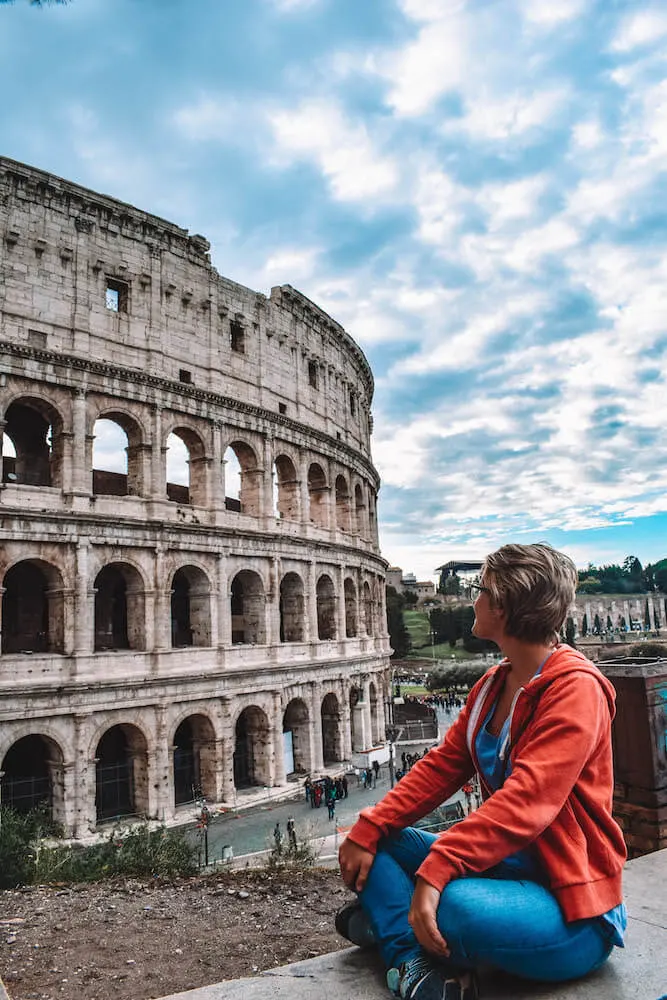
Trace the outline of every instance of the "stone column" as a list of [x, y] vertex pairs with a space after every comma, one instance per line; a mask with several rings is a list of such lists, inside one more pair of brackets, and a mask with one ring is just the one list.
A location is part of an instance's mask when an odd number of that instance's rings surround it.
[[225, 561], [221, 554], [218, 558], [218, 644], [224, 647], [231, 647], [232, 637], [231, 609], [230, 600], [230, 583], [227, 572]]
[[[163, 822], [173, 819], [175, 812], [175, 803], [173, 769], [173, 753], [171, 747], [168, 743], [167, 722], [167, 705], [155, 705], [156, 723], [156, 744], [154, 749], [153, 772], [151, 773], [149, 756], [149, 807], [150, 815]], [[150, 789], [155, 788], [155, 800], [152, 808], [150, 808]]]
[[299, 477], [299, 487], [300, 523], [307, 526], [310, 524], [310, 501], [308, 483], [308, 475], [309, 463], [308, 459], [302, 458], [299, 467], [298, 475]]
[[221, 698], [221, 729], [220, 750], [221, 758], [220, 762], [222, 797], [225, 802], [231, 804], [236, 802], [236, 791], [234, 783], [233, 764], [233, 758], [235, 746], [235, 735], [230, 700], [226, 698]]
[[[64, 485], [65, 492], [69, 490], [75, 495], [88, 496], [92, 493], [92, 447], [93, 437], [87, 435], [86, 420], [86, 395], [84, 390], [78, 389], [74, 391], [72, 406], [72, 436], [69, 443], [69, 455], [65, 454]], [[69, 464], [69, 474], [66, 468]]]
[[96, 769], [94, 757], [95, 747], [89, 749], [87, 728], [91, 718], [90, 714], [74, 714], [73, 720], [74, 728], [74, 778], [73, 782], [74, 802], [74, 814], [73, 818], [74, 836], [79, 839], [87, 836], [96, 829], [95, 797], [96, 793]]
[[94, 648], [94, 596], [93, 581], [89, 579], [89, 566], [90, 544], [88, 537], [81, 536], [77, 542], [76, 555], [76, 580], [75, 603], [74, 636], [74, 655], [83, 655], [90, 654]]
[[262, 469], [260, 482], [261, 486], [260, 493], [261, 515], [268, 530], [275, 529], [275, 515], [273, 507], [273, 481], [272, 477], [273, 463], [273, 448], [274, 444], [272, 436], [264, 437], [262, 453]]
[[280, 692], [275, 690], [272, 694], [273, 704], [273, 722], [271, 732], [271, 736], [273, 747], [272, 759], [270, 765], [271, 782], [274, 787], [287, 785], [284, 759], [283, 726], [283, 716]]
[[280, 646], [280, 588], [281, 566], [280, 558], [276, 556], [269, 559], [269, 587], [266, 597], [266, 631], [267, 643], [274, 647]]
[[349, 692], [344, 682], [341, 682], [340, 686], [341, 698], [341, 716], [342, 720], [341, 745], [340, 752], [343, 760], [351, 760], [352, 749], [351, 716], [349, 698]]
[[153, 606], [154, 626], [154, 639], [153, 648], [157, 652], [171, 648], [171, 592], [170, 585], [166, 579], [165, 552], [164, 543], [160, 542], [156, 547], [155, 554], [155, 582]]
[[309, 728], [310, 734], [310, 750], [311, 770], [317, 772], [324, 771], [322, 721], [321, 711], [322, 699], [322, 686], [320, 681], [311, 681], [311, 687], [310, 706], [311, 724]]
[[374, 741], [372, 727], [372, 723], [370, 697], [370, 677], [365, 676], [362, 682], [363, 701], [360, 703], [362, 707], [362, 736], [364, 748], [372, 747]]
[[166, 483], [166, 447], [163, 447], [162, 432], [161, 409], [155, 405], [152, 409], [151, 473], [150, 496], [156, 500], [167, 500]]
[[2, 629], [2, 614], [3, 598], [7, 588], [0, 586], [0, 653], [3, 651], [2, 646], [2, 640], [3, 636]]
[[222, 448], [222, 440], [223, 426], [220, 421], [214, 421], [212, 429], [212, 462], [210, 472], [210, 507], [214, 510], [221, 511], [225, 510], [224, 470]]
[[337, 626], [338, 640], [343, 642], [346, 638], [346, 614], [344, 584], [344, 566], [339, 566], [336, 573], [337, 609]]
[[316, 594], [316, 572], [314, 559], [307, 564], [304, 585], [304, 641], [311, 642], [318, 640]]

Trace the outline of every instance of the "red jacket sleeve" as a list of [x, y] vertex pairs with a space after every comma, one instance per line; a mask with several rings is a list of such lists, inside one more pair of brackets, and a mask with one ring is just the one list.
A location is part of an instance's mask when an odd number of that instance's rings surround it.
[[528, 846], [551, 824], [561, 811], [585, 765], [601, 738], [605, 738], [610, 721], [609, 706], [600, 685], [594, 677], [583, 673], [573, 673], [557, 679], [541, 696], [538, 709], [512, 756], [512, 771], [502, 787], [465, 819], [439, 836], [416, 874], [441, 891], [452, 879], [468, 872], [481, 872], [498, 863], [511, 854]]
[[443, 742], [415, 764], [390, 792], [375, 806], [362, 810], [359, 818], [348, 834], [349, 838], [361, 847], [374, 852], [381, 837], [410, 825], [442, 803], [458, 790], [465, 781], [473, 775], [475, 768], [466, 744], [466, 731], [469, 714], [469, 705], [474, 703], [473, 693], [479, 689], [477, 684], [456, 721], [448, 731]]

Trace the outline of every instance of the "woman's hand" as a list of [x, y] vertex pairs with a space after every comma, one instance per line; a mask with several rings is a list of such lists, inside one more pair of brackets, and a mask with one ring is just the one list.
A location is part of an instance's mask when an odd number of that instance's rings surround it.
[[417, 878], [408, 920], [420, 944], [429, 952], [444, 957], [449, 957], [450, 953], [447, 943], [438, 930], [437, 921], [437, 908], [440, 900], [441, 892], [421, 878]]
[[358, 845], [348, 838], [343, 841], [339, 851], [339, 864], [343, 880], [348, 887], [357, 892], [361, 892], [366, 882], [369, 872], [374, 860], [374, 854]]

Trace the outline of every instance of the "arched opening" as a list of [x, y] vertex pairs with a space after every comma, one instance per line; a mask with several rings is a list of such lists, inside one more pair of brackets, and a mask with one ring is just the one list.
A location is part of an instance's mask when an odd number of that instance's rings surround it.
[[335, 763], [343, 759], [341, 714], [338, 700], [333, 693], [328, 693], [323, 700], [321, 707], [322, 741], [323, 763], [327, 765]]
[[273, 468], [273, 481], [274, 513], [278, 518], [295, 521], [299, 520], [299, 485], [295, 467], [289, 456], [281, 455], [276, 458]]
[[379, 705], [377, 691], [375, 684], [371, 681], [369, 685], [370, 716], [371, 720], [371, 738], [373, 745], [377, 745], [382, 741], [383, 737], [380, 727]]
[[141, 495], [143, 491], [141, 462], [142, 448], [142, 437], [139, 425], [123, 414], [112, 412], [96, 419], [93, 429], [93, 469], [92, 473], [93, 491], [96, 495]]
[[356, 533], [363, 538], [367, 537], [366, 510], [364, 500], [362, 487], [357, 483], [355, 487], [354, 494], [355, 524]]
[[253, 571], [243, 570], [236, 574], [231, 585], [232, 644], [262, 644], [266, 641], [265, 622], [265, 602], [264, 591], [261, 577]]
[[350, 495], [348, 485], [344, 476], [340, 475], [336, 478], [335, 485], [336, 519], [336, 525], [338, 530], [346, 532], [350, 531]]
[[323, 528], [327, 528], [327, 498], [328, 488], [325, 474], [321, 466], [317, 463], [312, 463], [309, 468], [308, 475], [309, 515], [311, 523]]
[[234, 783], [237, 789], [261, 785], [269, 785], [270, 781], [269, 739], [270, 731], [266, 714], [258, 706], [250, 706], [241, 713], [237, 721], [235, 731], [235, 745], [233, 765]]
[[207, 647], [211, 646], [210, 586], [205, 573], [196, 566], [186, 566], [178, 569], [172, 578], [171, 601], [171, 645], [175, 648], [191, 646]]
[[146, 738], [136, 726], [125, 724], [112, 726], [101, 738], [95, 751], [96, 771], [96, 817], [97, 823], [126, 816], [148, 816], [148, 764]]
[[304, 642], [304, 592], [303, 583], [298, 574], [292, 572], [286, 574], [283, 578], [280, 585], [280, 642]]
[[309, 772], [311, 768], [310, 751], [310, 733], [308, 709], [304, 701], [298, 698], [289, 702], [283, 717], [283, 752], [286, 775]]
[[318, 638], [322, 640], [331, 640], [336, 638], [336, 603], [334, 586], [330, 577], [325, 574], [318, 579], [316, 590], [316, 599]]
[[3, 482], [44, 487], [62, 486], [63, 439], [62, 420], [56, 410], [44, 401], [30, 398], [12, 401], [6, 412], [4, 434], [13, 443], [14, 457], [8, 456], [3, 462]]
[[16, 483], [16, 448], [11, 438], [4, 432], [1, 439], [2, 450], [1, 452], [2, 466], [0, 480], [5, 483]]
[[207, 459], [202, 441], [190, 428], [174, 428], [167, 438], [166, 467], [168, 499], [179, 504], [187, 504], [203, 507], [207, 502]]
[[362, 596], [364, 619], [365, 631], [367, 636], [371, 636], [374, 634], [373, 619], [373, 604], [370, 586], [368, 582], [364, 582], [362, 589]]
[[6, 573], [2, 584], [4, 591], [2, 598], [2, 654], [28, 653], [64, 653], [64, 595], [62, 578], [57, 568], [39, 560], [24, 560], [11, 567]]
[[64, 772], [62, 751], [54, 741], [41, 735], [29, 735], [20, 739], [10, 747], [0, 767], [3, 773], [0, 799], [2, 806], [23, 814], [37, 808], [44, 809], [55, 822], [64, 822]]
[[129, 649], [140, 650], [145, 649], [145, 599], [143, 582], [137, 570], [128, 563], [113, 563], [103, 567], [94, 581], [95, 599], [94, 645], [95, 652]]
[[230, 444], [224, 453], [225, 506], [227, 510], [234, 511], [248, 515], [258, 517], [261, 513], [261, 480], [262, 476], [255, 453], [252, 448], [243, 442], [235, 441]]
[[186, 718], [178, 727], [174, 736], [173, 757], [174, 795], [175, 805], [192, 802], [202, 796], [212, 802], [216, 799], [215, 763], [215, 733], [210, 720], [205, 716], [197, 714]]
[[344, 582], [345, 617], [346, 631], [346, 638], [357, 637], [357, 597], [355, 584], [351, 578], [346, 578]]

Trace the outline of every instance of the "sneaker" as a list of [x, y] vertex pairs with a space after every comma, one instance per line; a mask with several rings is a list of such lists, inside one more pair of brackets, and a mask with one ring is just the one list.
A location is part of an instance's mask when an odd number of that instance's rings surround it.
[[391, 992], [402, 1000], [479, 1000], [476, 976], [471, 972], [462, 974], [461, 978], [452, 978], [439, 969], [434, 962], [425, 956], [420, 955], [396, 968], [387, 971], [387, 985]]
[[344, 905], [335, 915], [335, 928], [340, 935], [359, 947], [364, 948], [372, 947], [377, 944], [377, 940], [367, 916], [363, 910], [359, 901], [355, 899]]

